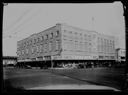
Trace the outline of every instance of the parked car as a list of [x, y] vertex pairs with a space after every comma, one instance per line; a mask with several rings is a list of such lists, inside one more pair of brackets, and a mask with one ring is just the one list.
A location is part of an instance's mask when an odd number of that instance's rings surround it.
[[84, 65], [83, 64], [79, 64], [78, 67], [78, 69], [84, 68]]
[[25, 68], [28, 69], [32, 69], [32, 67], [30, 65], [26, 65]]

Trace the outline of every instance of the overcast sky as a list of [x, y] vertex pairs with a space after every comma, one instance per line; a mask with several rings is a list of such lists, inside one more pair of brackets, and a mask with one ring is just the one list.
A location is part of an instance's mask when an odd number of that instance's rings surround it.
[[[3, 55], [6, 56], [16, 56], [17, 45], [17, 41], [18, 41], [31, 35], [31, 34], [40, 32], [48, 28], [53, 26], [57, 23], [66, 23], [69, 25], [78, 27], [84, 29], [90, 30], [94, 30], [100, 33], [114, 36], [119, 39], [117, 39], [118, 43], [116, 47], [126, 48], [125, 47], [125, 26], [123, 14], [123, 7], [122, 3], [118, 2], [114, 2], [116, 3], [103, 3], [97, 4], [99, 3], [93, 4], [79, 3], [73, 4], [69, 3], [65, 4], [61, 3], [55, 4], [45, 3], [47, 4], [37, 4], [39, 3], [34, 4], [30, 3], [31, 4], [18, 4], [14, 3], [9, 4], [6, 6], [4, 6], [3, 21]], [[91, 19], [94, 18], [94, 20]]]

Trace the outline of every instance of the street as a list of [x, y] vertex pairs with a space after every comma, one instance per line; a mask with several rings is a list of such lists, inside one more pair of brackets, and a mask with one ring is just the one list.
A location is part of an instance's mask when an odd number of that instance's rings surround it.
[[98, 84], [112, 87], [119, 89], [121, 89], [122, 83], [123, 85], [124, 77], [124, 68], [89, 68], [87, 69], [65, 69], [55, 70], [53, 69], [52, 71], [53, 73], [61, 75], [70, 77], [78, 80], [85, 81], [90, 83], [94, 83], [100, 85]]
[[[102, 89], [113, 90], [117, 91], [119, 90], [112, 87], [110, 87], [103, 85], [99, 85], [98, 83], [98, 85], [92, 82], [92, 83], [87, 81], [83, 81], [75, 78], [71, 78], [71, 76], [67, 77], [69, 76], [67, 76], [60, 75], [54, 72], [57, 72], [62, 73], [62, 71], [53, 71], [52, 69], [48, 70], [49, 69], [44, 70], [38, 69], [23, 69], [11, 68], [7, 68], [5, 69], [4, 67], [4, 72], [5, 88], [6, 90], [10, 90], [10, 87], [22, 89], [28, 90], [41, 89], [41, 90], [44, 89], [100, 89], [98, 90]], [[77, 77], [80, 77], [78, 74]], [[81, 70], [76, 69], [79, 71]], [[69, 72], [68, 69], [67, 72]], [[77, 71], [75, 70], [74, 70], [75, 72]], [[74, 73], [71, 74], [74, 75]]]

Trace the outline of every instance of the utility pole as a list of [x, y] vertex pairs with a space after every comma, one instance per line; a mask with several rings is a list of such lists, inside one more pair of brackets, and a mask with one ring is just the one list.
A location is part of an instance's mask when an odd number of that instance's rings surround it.
[[94, 30], [94, 17], [91, 18], [92, 22], [92, 30]]

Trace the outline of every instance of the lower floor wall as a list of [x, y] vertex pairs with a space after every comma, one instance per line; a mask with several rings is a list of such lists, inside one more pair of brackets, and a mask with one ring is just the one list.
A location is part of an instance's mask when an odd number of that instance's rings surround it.
[[110, 59], [104, 58], [101, 59], [101, 57], [100, 59], [98, 55], [88, 55], [84, 56], [80, 55], [77, 55], [73, 56], [75, 55], [71, 55], [58, 54], [58, 55], [49, 56], [51, 55], [46, 56], [43, 56], [31, 58], [19, 60], [20, 61], [41, 61], [54, 60], [111, 60], [111, 61], [116, 59], [114, 58]]
[[48, 60], [46, 61], [35, 61], [21, 62], [17, 62], [16, 67], [20, 67], [23, 68], [27, 66], [35, 67], [46, 68], [62, 67], [74, 67], [72, 66], [76, 67], [80, 66], [82, 68], [97, 67], [107, 67], [112, 66], [117, 63], [113, 60]]

